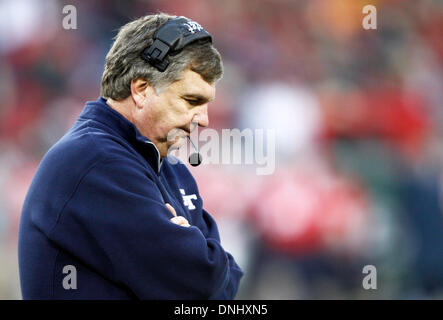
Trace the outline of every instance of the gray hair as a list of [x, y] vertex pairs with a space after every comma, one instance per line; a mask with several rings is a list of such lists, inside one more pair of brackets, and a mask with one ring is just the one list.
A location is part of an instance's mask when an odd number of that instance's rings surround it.
[[149, 82], [157, 91], [175, 81], [179, 80], [184, 70], [188, 68], [195, 72], [199, 73], [206, 82], [213, 83], [222, 77], [223, 71], [222, 61], [219, 53], [208, 40], [197, 41], [190, 44], [177, 54], [169, 57], [170, 63], [166, 71], [161, 72], [141, 58], [141, 52], [153, 43], [153, 36], [155, 32], [160, 26], [176, 17], [171, 15], [162, 13], [158, 14], [145, 16], [131, 22], [121, 27], [116, 37], [113, 44], [106, 57], [106, 62], [101, 84], [101, 95], [105, 98], [111, 98], [115, 100], [122, 100], [129, 96], [131, 92], [130, 86], [132, 80], [141, 78]]

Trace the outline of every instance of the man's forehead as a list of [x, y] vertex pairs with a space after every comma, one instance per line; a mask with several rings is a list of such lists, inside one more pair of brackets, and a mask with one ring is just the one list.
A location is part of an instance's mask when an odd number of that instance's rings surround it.
[[202, 78], [200, 74], [188, 69], [183, 72], [182, 78], [178, 81], [174, 83], [180, 95], [193, 96], [199, 96], [209, 101], [214, 99], [215, 95], [215, 83], [211, 84], [207, 82]]

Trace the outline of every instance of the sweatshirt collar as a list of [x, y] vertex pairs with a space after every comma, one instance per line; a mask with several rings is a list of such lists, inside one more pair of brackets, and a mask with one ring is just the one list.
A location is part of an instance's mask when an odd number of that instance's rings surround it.
[[120, 136], [132, 145], [139, 151], [139, 147], [146, 148], [147, 145], [151, 151], [152, 150], [156, 160], [155, 162], [157, 174], [160, 170], [162, 161], [159, 151], [153, 142], [149, 139], [141, 134], [134, 124], [129, 121], [121, 114], [108, 105], [106, 101], [102, 96], [96, 101], [88, 101], [80, 115], [80, 118], [89, 119], [93, 119], [110, 127]]

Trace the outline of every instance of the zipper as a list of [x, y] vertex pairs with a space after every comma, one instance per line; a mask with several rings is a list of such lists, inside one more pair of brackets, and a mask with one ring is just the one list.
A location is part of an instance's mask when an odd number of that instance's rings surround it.
[[[182, 203], [183, 202], [182, 198], [177, 199], [172, 191], [169, 190], [169, 185], [162, 175], [160, 175], [159, 178], [159, 182], [165, 191], [167, 195], [170, 200], [168, 203], [169, 203], [173, 206], [177, 213], [177, 215], [181, 215], [178, 213], [182, 213], [182, 217], [183, 216], [191, 222], [190, 217], [184, 207]], [[164, 198], [165, 204], [167, 202]]]
[[154, 143], [150, 141], [146, 140], [145, 143], [150, 144], [154, 147], [156, 151], [158, 156], [157, 157], [158, 168], [157, 175], [161, 174], [160, 173], [160, 171], [162, 163], [160, 153], [158, 149]]

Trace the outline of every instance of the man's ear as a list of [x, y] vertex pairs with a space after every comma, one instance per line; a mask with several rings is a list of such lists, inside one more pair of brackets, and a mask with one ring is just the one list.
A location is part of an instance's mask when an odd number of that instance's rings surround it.
[[134, 101], [137, 107], [141, 107], [143, 106], [143, 102], [148, 98], [147, 95], [152, 91], [148, 89], [150, 89], [151, 85], [145, 80], [140, 78], [131, 81], [131, 94]]

